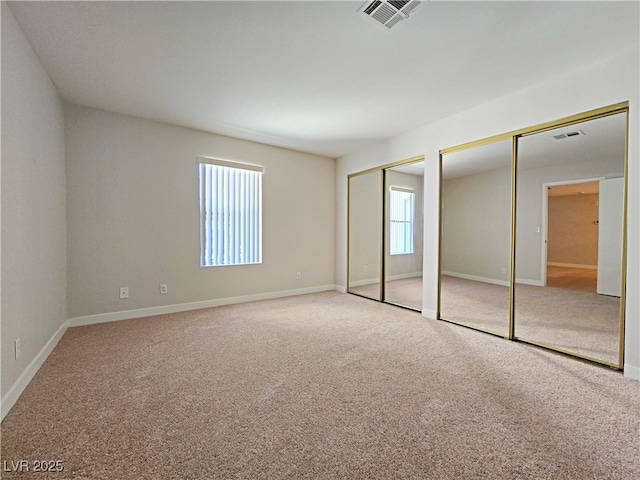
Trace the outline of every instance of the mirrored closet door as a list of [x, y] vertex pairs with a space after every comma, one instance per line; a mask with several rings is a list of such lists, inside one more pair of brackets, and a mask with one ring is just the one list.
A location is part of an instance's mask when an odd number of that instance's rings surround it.
[[438, 318], [620, 369], [624, 366], [624, 342], [626, 238], [626, 201], [628, 101], [452, 148], [441, 150], [441, 181], [440, 254]]
[[424, 155], [350, 175], [348, 181], [348, 292], [365, 297], [418, 311], [422, 310], [423, 221]]
[[350, 176], [348, 180], [348, 292], [376, 300], [382, 300], [381, 272], [382, 268], [382, 247], [383, 233], [382, 218], [383, 196], [382, 170], [373, 170]]
[[385, 224], [384, 301], [420, 311], [422, 308], [423, 276], [423, 205], [424, 161], [400, 165], [385, 169], [384, 173], [385, 183]]
[[625, 159], [627, 120], [625, 113], [618, 113], [524, 136], [518, 138], [517, 157], [516, 272], [514, 320], [516, 338], [614, 366], [621, 366], [621, 313], [624, 222]]
[[441, 240], [440, 263], [440, 318], [502, 336], [509, 336], [509, 327], [511, 244], [511, 177], [512, 141], [507, 139], [441, 155]]

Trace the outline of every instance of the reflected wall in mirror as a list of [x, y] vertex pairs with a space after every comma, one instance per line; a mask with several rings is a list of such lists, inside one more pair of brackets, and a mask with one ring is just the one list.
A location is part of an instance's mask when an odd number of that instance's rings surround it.
[[385, 276], [384, 301], [398, 305], [421, 311], [423, 287], [422, 277], [423, 269], [423, 204], [424, 160], [385, 169], [385, 264]]
[[516, 234], [516, 283], [514, 293], [514, 325], [516, 338], [556, 349], [613, 366], [621, 367], [621, 311], [624, 220], [624, 186], [627, 113], [619, 113], [518, 138]]
[[503, 336], [509, 336], [511, 241], [511, 175], [512, 141], [509, 139], [441, 155], [441, 218], [439, 318], [444, 319]]
[[377, 170], [371, 172], [353, 175], [349, 177], [348, 192], [348, 284], [348, 292], [381, 301], [382, 225], [382, 170]]

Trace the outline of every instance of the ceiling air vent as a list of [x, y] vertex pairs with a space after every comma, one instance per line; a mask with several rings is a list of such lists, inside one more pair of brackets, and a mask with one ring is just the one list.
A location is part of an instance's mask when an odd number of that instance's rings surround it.
[[558, 140], [566, 138], [574, 137], [579, 136], [583, 136], [585, 135], [584, 131], [580, 130], [576, 130], [578, 131], [574, 131], [561, 134], [552, 136], [554, 139]]
[[390, 29], [401, 21], [409, 17], [410, 13], [421, 3], [420, 0], [375, 0], [371, 1], [366, 1], [358, 12], [386, 30]]

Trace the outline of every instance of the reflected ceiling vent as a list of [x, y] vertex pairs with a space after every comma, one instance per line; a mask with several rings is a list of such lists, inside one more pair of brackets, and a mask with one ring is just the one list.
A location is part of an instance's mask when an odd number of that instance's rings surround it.
[[587, 135], [582, 130], [578, 130], [576, 131], [568, 132], [563, 134], [555, 135], [552, 137], [557, 140], [567, 138], [581, 136]]
[[401, 21], [407, 19], [412, 11], [422, 2], [419, 0], [375, 0], [365, 2], [358, 12], [377, 25], [387, 30], [390, 29]]

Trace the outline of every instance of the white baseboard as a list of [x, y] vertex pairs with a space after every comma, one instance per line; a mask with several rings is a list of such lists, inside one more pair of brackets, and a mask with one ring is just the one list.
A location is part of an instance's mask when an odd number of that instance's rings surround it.
[[634, 380], [640, 381], [640, 367], [639, 367], [626, 364], [624, 365], [624, 369], [623, 371], [624, 377]]
[[285, 291], [272, 292], [261, 294], [234, 297], [205, 301], [154, 307], [71, 318], [65, 321], [53, 335], [34, 359], [26, 368], [1, 401], [0, 406], [0, 421], [5, 417], [58, 343], [68, 328], [78, 326], [109, 322], [184, 311], [262, 300], [334, 290], [339, 286], [333, 285], [326, 285], [322, 286], [311, 287]]
[[[7, 414], [51, 353], [69, 327], [87, 325], [185, 311], [241, 303], [334, 290], [346, 294], [346, 287], [338, 285], [326, 285], [299, 289], [225, 298], [221, 299], [163, 306], [71, 318], [65, 321], [53, 335], [33, 360], [29, 364], [0, 402], [0, 421], [4, 419]], [[624, 376], [631, 379], [640, 381], [640, 367], [624, 365]], [[436, 319], [436, 312], [431, 310], [423, 309], [421, 313], [425, 318]], [[517, 281], [521, 283], [527, 282]]]
[[494, 279], [492, 278], [466, 274], [457, 272], [443, 271], [441, 275], [446, 275], [459, 278], [476, 281], [504, 286], [509, 286], [509, 281], [507, 280]]
[[523, 284], [527, 285], [543, 287], [544, 285], [542, 281], [540, 280], [536, 280], [520, 278], [516, 278], [516, 283], [519, 284]]
[[70, 318], [68, 326], [73, 327], [130, 319], [187, 311], [241, 303], [257, 301], [333, 290], [335, 289], [335, 285], [324, 285], [322, 286], [310, 287], [284, 291], [280, 291], [210, 300], [154, 307], [92, 315]]
[[377, 278], [371, 278], [367, 279], [350, 282], [350, 287], [355, 287], [368, 285], [375, 284], [379, 284], [381, 279]]
[[[509, 286], [510, 284], [508, 280], [502, 280], [460, 273], [456, 272], [444, 271], [443, 270], [442, 275], [446, 275], [459, 278], [476, 281], [504, 286]], [[541, 280], [534, 280], [521, 278], [517, 278], [515, 283], [536, 286], [544, 286]]]
[[[413, 272], [409, 273], [394, 275], [386, 277], [386, 281], [392, 281], [405, 279], [409, 278], [420, 277], [423, 275], [422, 272]], [[376, 284], [380, 283], [380, 278], [371, 278], [350, 282], [349, 285], [351, 287], [355, 287]]]
[[436, 311], [431, 310], [423, 309], [421, 313], [423, 317], [424, 317], [435, 320], [436, 318]]
[[550, 266], [565, 267], [583, 269], [598, 269], [597, 265], [590, 265], [563, 263], [553, 262], [549, 262], [546, 264]]
[[410, 278], [422, 277], [423, 273], [421, 272], [410, 272], [412, 273], [407, 273], [395, 275], [388, 276], [386, 277], [386, 281], [393, 281], [405, 279]]
[[68, 328], [69, 321], [68, 320], [63, 323], [48, 341], [41, 350], [25, 369], [0, 402], [0, 421], [4, 419], [6, 415], [14, 405], [35, 375], [56, 346]]

